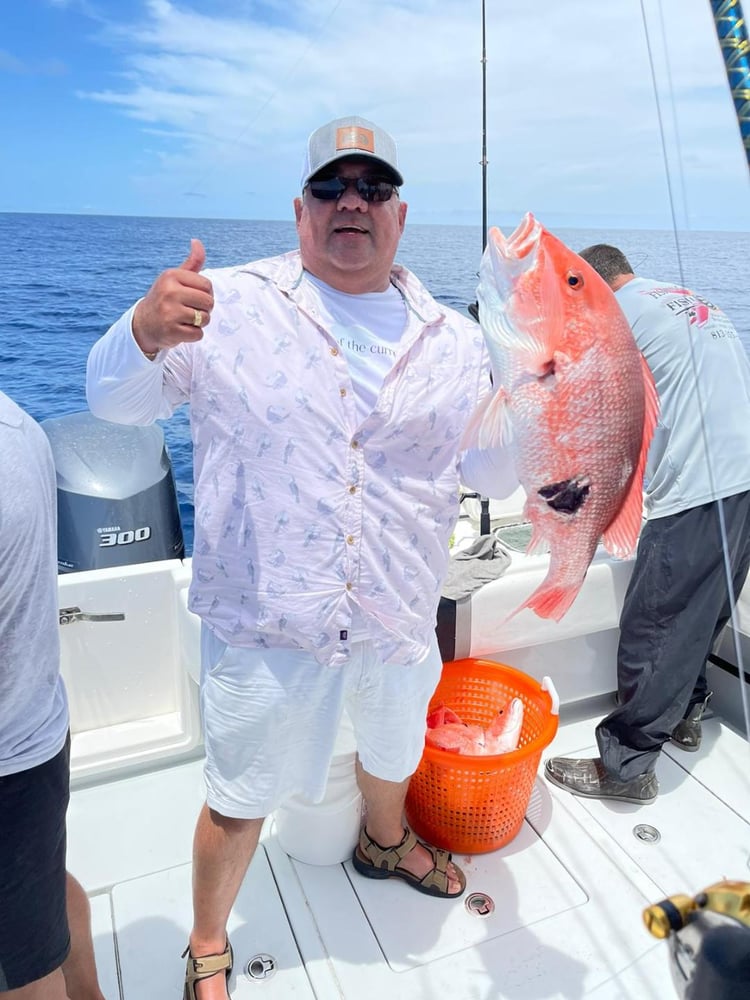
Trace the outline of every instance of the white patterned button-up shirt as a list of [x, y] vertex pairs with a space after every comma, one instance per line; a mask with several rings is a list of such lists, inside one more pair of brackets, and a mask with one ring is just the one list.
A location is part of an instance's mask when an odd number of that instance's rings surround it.
[[92, 413], [112, 421], [142, 425], [167, 416], [181, 403], [190, 401], [195, 483], [195, 533], [189, 606], [227, 644], [239, 646], [298, 646], [313, 651], [319, 662], [337, 664], [349, 659], [353, 611], [386, 661], [418, 662], [429, 648], [448, 557], [448, 543], [458, 512], [459, 472], [458, 451], [464, 428], [479, 399], [491, 389], [480, 327], [435, 300], [409, 271], [395, 264], [390, 278], [404, 297], [407, 318], [396, 361], [385, 378], [373, 411], [360, 423], [347, 362], [333, 336], [325, 329], [296, 252], [244, 265], [202, 272], [213, 284], [215, 306], [202, 340], [173, 348], [151, 363], [139, 352], [131, 333], [131, 310], [93, 347], [89, 361], [88, 392]]

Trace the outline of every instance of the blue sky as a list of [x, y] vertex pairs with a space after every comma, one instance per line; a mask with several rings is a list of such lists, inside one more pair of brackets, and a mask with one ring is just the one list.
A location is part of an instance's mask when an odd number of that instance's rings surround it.
[[[305, 138], [314, 127], [341, 114], [361, 114], [383, 124], [397, 139], [411, 222], [481, 223], [481, 0], [65, 0], [0, 0], [0, 211], [82, 213], [289, 220], [298, 184]], [[750, 230], [750, 182], [708, 0], [645, 0], [647, 34], [639, 0], [487, 0], [488, 158], [489, 222], [506, 225], [531, 210], [548, 226], [672, 228], [673, 215], [679, 228]]]

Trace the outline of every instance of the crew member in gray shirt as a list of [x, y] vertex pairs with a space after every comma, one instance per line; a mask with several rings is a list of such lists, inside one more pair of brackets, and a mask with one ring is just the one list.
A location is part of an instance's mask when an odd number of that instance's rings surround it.
[[[640, 537], [634, 569], [621, 613], [618, 658], [618, 707], [597, 725], [598, 759], [551, 758], [544, 769], [549, 781], [579, 796], [646, 802], [655, 799], [658, 789], [654, 770], [661, 747], [668, 739], [684, 750], [698, 750], [701, 738], [701, 718], [709, 697], [705, 672], [706, 660], [744, 584], [750, 564], [750, 362], [733, 324], [715, 304], [686, 288], [635, 276], [626, 257], [615, 247], [599, 244], [580, 252], [614, 290], [655, 379], [660, 401], [660, 418], [648, 455], [644, 506], [648, 519]], [[726, 556], [732, 583], [729, 593]]]

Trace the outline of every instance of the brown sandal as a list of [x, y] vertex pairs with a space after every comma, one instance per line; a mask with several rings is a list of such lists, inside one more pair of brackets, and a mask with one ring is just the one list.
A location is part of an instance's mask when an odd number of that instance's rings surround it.
[[[448, 892], [449, 880], [446, 867], [453, 857], [448, 851], [434, 847], [420, 840], [410, 829], [406, 829], [401, 844], [388, 848], [384, 848], [370, 837], [363, 826], [360, 835], [359, 843], [352, 856], [352, 862], [355, 869], [365, 877], [377, 879], [400, 878], [406, 881], [419, 891], [432, 896], [447, 898], [456, 898], [464, 893], [466, 882], [464, 874], [454, 863], [455, 877], [460, 881], [460, 889], [455, 892]], [[399, 865], [418, 842], [431, 854], [434, 867], [421, 878]]]
[[219, 973], [223, 971], [228, 979], [233, 967], [233, 953], [229, 940], [223, 953], [216, 955], [193, 957], [188, 946], [182, 954], [182, 958], [187, 957], [183, 1000], [196, 1000], [195, 983]]

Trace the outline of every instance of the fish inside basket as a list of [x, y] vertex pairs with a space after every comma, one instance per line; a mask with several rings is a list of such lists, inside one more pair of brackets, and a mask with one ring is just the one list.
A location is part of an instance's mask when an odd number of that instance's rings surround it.
[[506, 753], [486, 756], [468, 756], [426, 746], [419, 766], [410, 783], [406, 803], [406, 817], [413, 830], [430, 843], [457, 853], [482, 853], [495, 850], [511, 841], [519, 832], [528, 805], [542, 752], [554, 738], [558, 725], [558, 699], [552, 683], [547, 677], [542, 684], [513, 667], [491, 661], [469, 658], [445, 663], [429, 710], [442, 703], [468, 723], [486, 727], [509, 700], [517, 696], [523, 701], [524, 713], [518, 749]]

